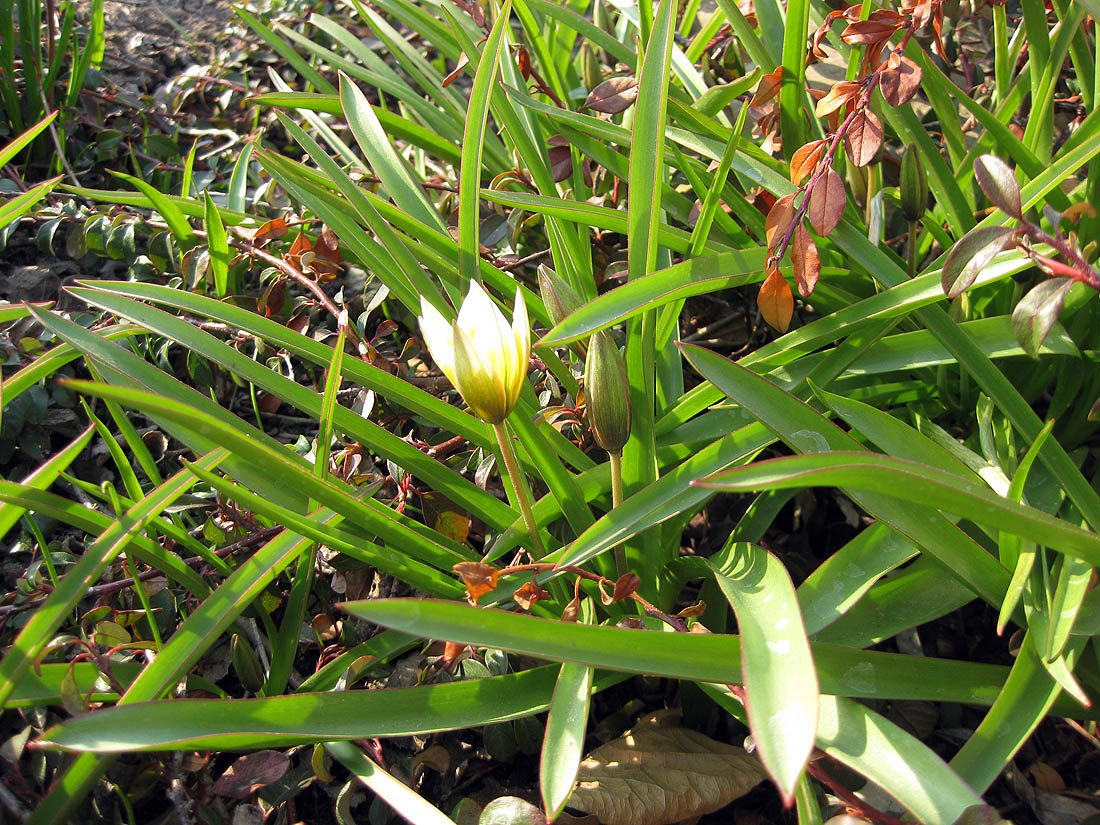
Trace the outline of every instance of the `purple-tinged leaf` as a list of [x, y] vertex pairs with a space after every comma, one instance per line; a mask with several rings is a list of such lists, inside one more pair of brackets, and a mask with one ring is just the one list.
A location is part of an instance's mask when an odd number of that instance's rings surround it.
[[981, 272], [1006, 245], [1014, 231], [1008, 226], [988, 226], [977, 228], [966, 234], [949, 252], [945, 261], [941, 278], [942, 288], [949, 298], [957, 297], [972, 285]]
[[1062, 308], [1066, 294], [1076, 281], [1070, 277], [1057, 277], [1044, 281], [1032, 289], [1017, 305], [1012, 316], [1013, 327], [1016, 338], [1022, 349], [1031, 357], [1037, 359], [1040, 348], [1055, 323]]

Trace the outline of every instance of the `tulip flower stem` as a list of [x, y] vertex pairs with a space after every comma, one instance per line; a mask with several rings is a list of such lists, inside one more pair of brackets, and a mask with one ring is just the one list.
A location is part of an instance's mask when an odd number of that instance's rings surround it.
[[536, 558], [542, 558], [546, 552], [540, 537], [537, 524], [535, 520], [532, 507], [531, 496], [526, 478], [520, 467], [512, 444], [511, 437], [504, 422], [492, 425], [496, 436], [506, 471], [511, 480], [515, 493], [515, 504], [519, 507], [531, 539], [531, 548]]
[[917, 258], [918, 223], [912, 220], [908, 227], [907, 254], [907, 265], [909, 277], [912, 278], [916, 276], [918, 263]]
[[[621, 451], [609, 451], [612, 488], [612, 499], [613, 509], [619, 507], [623, 501], [622, 455]], [[620, 577], [627, 572], [627, 564], [623, 545], [617, 545], [613, 551], [617, 572]]]

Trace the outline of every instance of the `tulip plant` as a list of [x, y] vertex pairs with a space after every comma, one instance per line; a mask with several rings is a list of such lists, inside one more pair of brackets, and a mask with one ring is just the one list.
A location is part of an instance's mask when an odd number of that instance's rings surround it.
[[[0, 309], [33, 320], [54, 348], [3, 379], [5, 405], [39, 384], [84, 400], [89, 429], [22, 482], [0, 481], [0, 524], [26, 524], [25, 547], [53, 547], [58, 523], [89, 536], [82, 554], [53, 554], [2, 615], [18, 619], [0, 665], [0, 708], [54, 707], [27, 722], [45, 765], [28, 823], [88, 821], [93, 789], [116, 785], [115, 759], [131, 753], [258, 750], [314, 788], [347, 774], [336, 808], [342, 822], [360, 785], [416, 825], [473, 820], [457, 773], [475, 753], [491, 764], [538, 759], [537, 787], [514, 788], [480, 812], [481, 822], [554, 822], [568, 808], [612, 825], [669, 823], [711, 814], [749, 791], [774, 820], [810, 825], [847, 812], [874, 823], [998, 823], [1006, 769], [1022, 772], [1035, 728], [1066, 717], [1088, 737], [1097, 718], [1100, 531], [1096, 468], [1100, 94], [1093, 2], [968, 8], [927, 0], [836, 7], [816, 0], [687, 2], [354, 0], [288, 25], [238, 9], [241, 18], [285, 63], [258, 99], [266, 131], [239, 161], [226, 192], [172, 195], [125, 175], [118, 190], [66, 189], [137, 214], [157, 233], [163, 279], [81, 280], [68, 291], [108, 320], [37, 307]], [[446, 732], [445, 799], [432, 798], [420, 764], [402, 760], [390, 738]], [[79, 477], [74, 459], [96, 437], [115, 477], [101, 486]], [[906, 707], [951, 719], [949, 738], [903, 721]], [[279, 409], [312, 424], [296, 445], [278, 436]], [[87, 594], [121, 581], [126, 611], [107, 611]], [[993, 45], [981, 56], [965, 34], [980, 22]], [[62, 477], [89, 507], [46, 489]], [[669, 706], [684, 718], [660, 725], [644, 714]], [[982, 644], [950, 646], [962, 621]], [[200, 790], [176, 806], [207, 816]], [[174, 449], [156, 453], [150, 432]]]

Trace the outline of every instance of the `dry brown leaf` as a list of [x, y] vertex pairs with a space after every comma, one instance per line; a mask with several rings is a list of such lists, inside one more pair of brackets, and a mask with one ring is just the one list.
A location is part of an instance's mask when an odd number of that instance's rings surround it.
[[548, 140], [548, 157], [554, 182], [560, 182], [570, 177], [573, 170], [572, 155], [568, 141], [560, 135], [555, 135]]
[[758, 85], [757, 90], [749, 105], [752, 106], [759, 106], [766, 103], [775, 97], [778, 93], [780, 88], [782, 76], [782, 65], [771, 73], [763, 75]]
[[285, 754], [271, 750], [265, 750], [240, 757], [221, 775], [212, 788], [213, 794], [234, 798], [240, 800], [246, 799], [259, 789], [281, 779], [286, 773], [289, 767], [289, 759]]
[[846, 201], [845, 189], [842, 181], [834, 169], [830, 168], [822, 179], [818, 181], [809, 194], [810, 199], [807, 214], [811, 225], [818, 234], [824, 237], [830, 234], [842, 217]]
[[855, 115], [846, 135], [846, 145], [849, 157], [857, 167], [863, 167], [871, 162], [881, 146], [883, 139], [883, 131], [881, 121], [872, 111], [866, 109]]
[[897, 53], [890, 55], [886, 69], [881, 73], [880, 82], [880, 89], [886, 101], [892, 106], [897, 107], [903, 105], [911, 100], [919, 89], [922, 77], [922, 71], [920, 66], [910, 59]]
[[592, 89], [582, 108], [589, 108], [602, 113], [615, 114], [623, 111], [633, 104], [638, 94], [638, 81], [632, 76], [613, 77], [602, 82]]
[[287, 222], [281, 218], [277, 218], [264, 223], [256, 230], [251, 239], [252, 243], [257, 246], [261, 246], [270, 240], [280, 238], [286, 234], [288, 230]]
[[695, 731], [677, 727], [654, 727], [633, 731], [594, 750], [580, 765], [577, 786], [569, 802], [569, 806], [596, 815], [604, 825], [665, 825], [716, 811], [746, 793], [767, 777], [759, 761], [740, 748], [713, 740]]
[[762, 284], [758, 294], [758, 307], [764, 320], [775, 329], [782, 333], [786, 331], [793, 316], [793, 295], [786, 281], [782, 276], [777, 268], [773, 267], [769, 272], [768, 276]]
[[495, 589], [500, 571], [490, 565], [478, 562], [460, 562], [453, 566], [454, 572], [461, 577], [466, 588], [469, 601], [475, 605], [481, 596]]
[[795, 278], [799, 293], [803, 297], [808, 297], [813, 291], [820, 276], [820, 260], [816, 245], [806, 228], [800, 225], [796, 230], [793, 237], [791, 247], [791, 256]]
[[513, 593], [513, 600], [524, 610], [529, 610], [536, 603], [541, 600], [546, 600], [550, 598], [549, 591], [537, 586], [530, 582], [526, 582]]
[[622, 575], [615, 583], [613, 595], [613, 600], [618, 601], [628, 597], [636, 591], [642, 582], [636, 573], [629, 572]]
[[822, 139], [809, 142], [796, 150], [791, 159], [790, 166], [790, 176], [792, 183], [798, 185], [813, 171], [821, 157], [826, 146], [826, 141]]

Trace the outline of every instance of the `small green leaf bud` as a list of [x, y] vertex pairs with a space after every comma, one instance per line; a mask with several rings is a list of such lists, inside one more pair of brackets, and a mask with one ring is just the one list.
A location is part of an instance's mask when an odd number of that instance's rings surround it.
[[629, 438], [631, 426], [630, 388], [623, 359], [611, 336], [605, 331], [595, 333], [590, 339], [587, 353], [585, 371], [585, 391], [588, 419], [596, 443], [605, 450], [612, 453], [618, 453]]
[[899, 186], [902, 211], [907, 221], [912, 223], [920, 220], [927, 208], [928, 189], [924, 172], [917, 149], [915, 144], [909, 144], [904, 151], [902, 159]]

